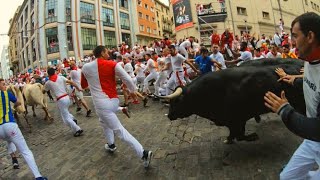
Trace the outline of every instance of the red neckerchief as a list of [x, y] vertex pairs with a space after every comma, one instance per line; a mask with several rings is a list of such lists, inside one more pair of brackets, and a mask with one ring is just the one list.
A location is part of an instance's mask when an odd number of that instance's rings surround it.
[[77, 70], [77, 66], [74, 66], [70, 69], [73, 70]]
[[308, 56], [306, 58], [307, 61], [311, 62], [315, 60], [319, 60], [320, 58], [320, 47], [316, 48], [316, 49], [312, 51], [312, 53]]
[[59, 75], [55, 74], [51, 76], [49, 76], [49, 80], [54, 81], [52, 82], [56, 82], [56, 81], [58, 77], [58, 76]]
[[272, 55], [276, 57], [277, 55], [277, 51], [275, 54], [272, 50], [271, 53], [274, 54]]

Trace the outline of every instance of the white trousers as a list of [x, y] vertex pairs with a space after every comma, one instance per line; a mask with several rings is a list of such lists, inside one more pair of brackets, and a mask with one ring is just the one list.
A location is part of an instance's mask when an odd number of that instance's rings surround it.
[[6, 123], [2, 125], [0, 125], [0, 139], [7, 141], [8, 145], [8, 151], [10, 154], [16, 151], [16, 146], [20, 152], [21, 153], [32, 172], [35, 177], [41, 177], [41, 175], [36, 164], [34, 157], [27, 144], [21, 132], [16, 123]]
[[167, 83], [166, 91], [167, 95], [171, 94], [172, 92], [176, 87], [180, 86], [182, 87], [186, 85], [186, 82], [184, 78], [184, 71], [178, 72], [180, 71], [174, 71], [171, 76]]
[[69, 112], [70, 99], [69, 96], [65, 96], [57, 101], [57, 105], [61, 116], [64, 123], [72, 129], [73, 133], [81, 129], [73, 120], [74, 120], [74, 116]]
[[308, 140], [304, 140], [302, 144], [300, 145], [291, 158], [289, 162], [281, 173], [280, 176], [280, 180], [297, 180], [312, 179], [317, 180], [315, 179], [320, 179], [320, 172], [319, 170], [313, 171], [312, 172], [313, 168], [316, 164], [320, 165], [320, 143], [318, 142]]
[[143, 92], [148, 93], [150, 93], [149, 86], [149, 81], [154, 80], [152, 79], [156, 80], [158, 75], [159, 74], [155, 71], [156, 72], [152, 72], [144, 79], [144, 83]]
[[110, 145], [115, 143], [114, 135], [115, 137], [115, 134], [119, 138], [125, 142], [133, 149], [134, 149], [138, 157], [141, 158], [143, 155], [143, 148], [141, 144], [123, 127], [116, 114], [118, 110], [119, 104], [119, 99], [115, 98], [110, 99], [106, 98], [102, 105], [101, 100], [99, 104], [95, 106], [97, 115], [98, 115], [99, 119], [103, 128], [104, 128], [104, 132], [108, 143]]
[[187, 50], [183, 47], [179, 47], [178, 49], [179, 49], [180, 54], [184, 55], [185, 58], [188, 59], [188, 54]]
[[139, 91], [144, 89], [143, 88], [143, 87], [145, 76], [136, 76], [137, 82], [137, 86], [139, 87]]
[[163, 89], [163, 84], [166, 82], [167, 78], [167, 73], [165, 72], [159, 72], [157, 79], [154, 85], [155, 87], [155, 94], [158, 95], [159, 95], [159, 88], [162, 87]]

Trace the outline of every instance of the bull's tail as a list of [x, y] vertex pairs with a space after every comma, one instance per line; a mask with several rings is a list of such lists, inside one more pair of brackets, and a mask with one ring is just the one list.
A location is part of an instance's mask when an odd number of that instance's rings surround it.
[[[43, 93], [42, 96], [43, 94], [43, 106], [47, 108], [47, 98]], [[44, 88], [45, 87], [41, 84], [40, 83], [36, 83], [36, 84], [40, 89], [42, 94], [42, 92], [43, 92]]]

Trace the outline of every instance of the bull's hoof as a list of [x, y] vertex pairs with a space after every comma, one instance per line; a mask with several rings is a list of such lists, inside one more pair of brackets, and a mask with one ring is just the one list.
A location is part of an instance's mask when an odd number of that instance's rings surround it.
[[235, 142], [233, 140], [227, 139], [223, 141], [225, 144], [233, 144]]
[[246, 141], [255, 141], [259, 139], [259, 136], [255, 133], [251, 133], [253, 134], [246, 135], [245, 138]]
[[33, 114], [33, 117], [36, 117], [36, 114]]

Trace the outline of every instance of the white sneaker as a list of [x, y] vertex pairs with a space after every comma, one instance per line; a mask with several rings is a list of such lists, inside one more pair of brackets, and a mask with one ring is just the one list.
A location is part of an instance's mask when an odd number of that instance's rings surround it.
[[105, 149], [110, 152], [113, 153], [115, 150], [116, 152], [117, 147], [113, 144], [110, 145], [106, 144], [105, 145]]

